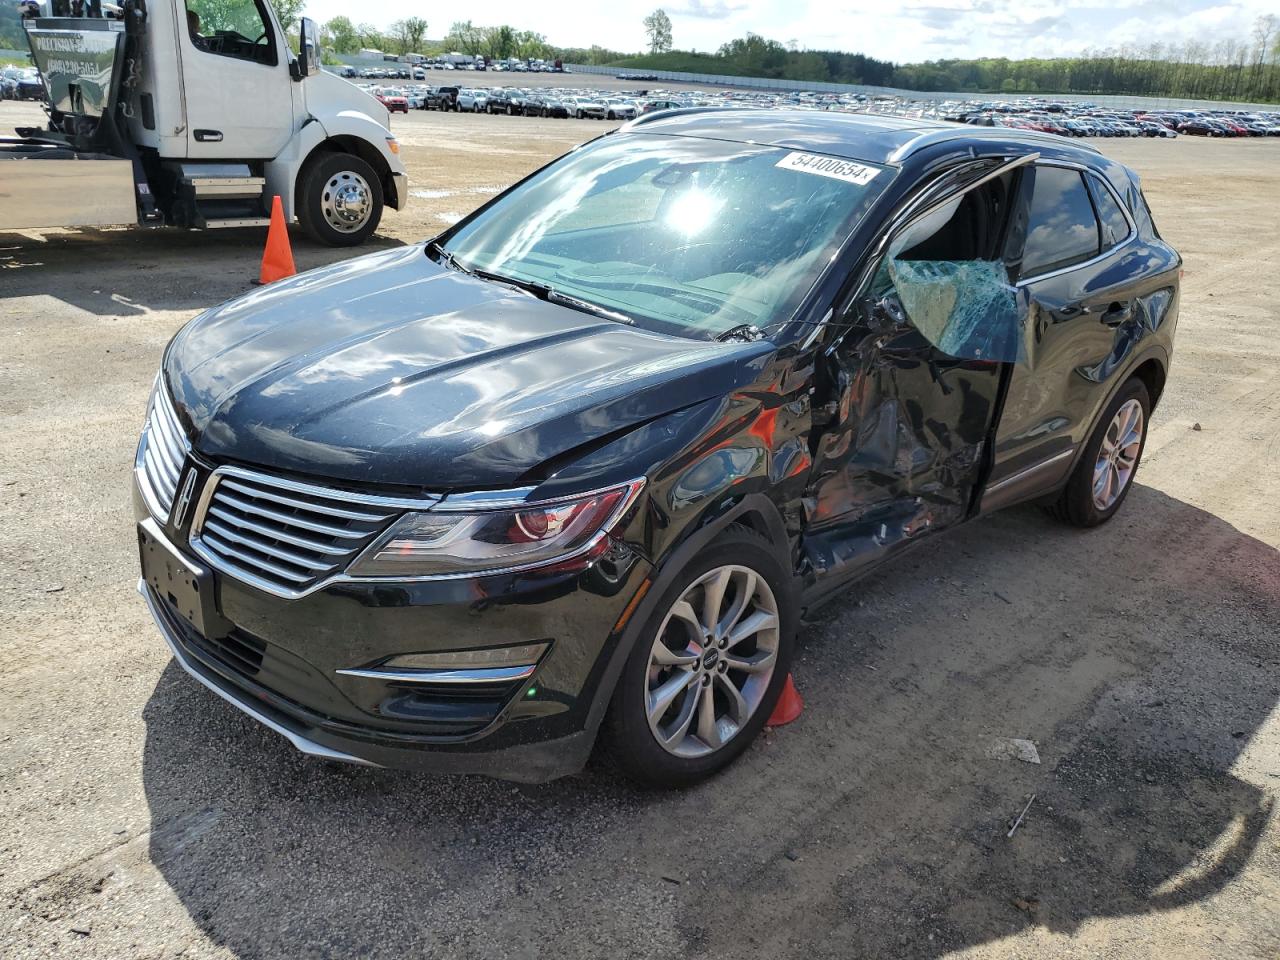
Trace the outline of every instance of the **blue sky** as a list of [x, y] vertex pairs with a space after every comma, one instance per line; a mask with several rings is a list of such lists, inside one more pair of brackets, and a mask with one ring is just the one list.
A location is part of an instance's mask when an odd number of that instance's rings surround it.
[[[675, 0], [660, 3], [672, 19], [675, 46], [709, 51], [750, 31], [802, 48], [841, 49], [901, 62], [952, 57], [993, 56], [1066, 56], [1091, 48], [1178, 42], [1191, 38], [1211, 44], [1224, 39], [1248, 39], [1257, 16], [1280, 11], [1277, 0], [1241, 0], [1229, 3], [1203, 0], [1093, 0], [1087, 5], [1065, 5], [1042, 0], [912, 0], [896, 5], [877, 0], [830, 3], [819, 0]], [[412, 0], [383, 0], [356, 8], [339, 0], [308, 0], [306, 14], [321, 21], [338, 14], [383, 26], [404, 16], [425, 16], [431, 37], [443, 36], [451, 20], [468, 16], [479, 25], [505, 23], [543, 33], [552, 44], [585, 47], [595, 42], [614, 49], [639, 50], [645, 43], [642, 20], [661, 0], [541, 0], [495, 0], [456, 8], [456, 14]]]

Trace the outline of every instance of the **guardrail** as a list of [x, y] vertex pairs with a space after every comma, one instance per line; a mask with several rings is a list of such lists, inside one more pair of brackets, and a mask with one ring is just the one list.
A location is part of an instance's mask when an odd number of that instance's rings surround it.
[[1226, 110], [1274, 112], [1280, 110], [1280, 105], [1117, 95], [994, 93], [917, 91], [877, 86], [705, 74], [590, 65], [566, 65], [576, 73], [616, 76], [637, 75], [652, 76], [661, 81], [772, 91], [862, 94], [870, 98], [885, 97], [937, 102], [953, 100], [1008, 100], [1032, 95], [1062, 102], [1089, 102], [1101, 106], [1129, 110]]

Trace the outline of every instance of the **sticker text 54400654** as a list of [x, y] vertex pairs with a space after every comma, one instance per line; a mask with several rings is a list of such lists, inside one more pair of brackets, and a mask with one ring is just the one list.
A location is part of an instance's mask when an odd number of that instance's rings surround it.
[[860, 185], [867, 185], [880, 171], [876, 168], [840, 158], [800, 152], [791, 152], [777, 163], [775, 167], [832, 178]]

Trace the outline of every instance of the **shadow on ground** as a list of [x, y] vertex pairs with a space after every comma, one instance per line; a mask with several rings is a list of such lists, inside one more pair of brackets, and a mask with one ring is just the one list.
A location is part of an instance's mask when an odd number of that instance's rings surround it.
[[[1139, 485], [1114, 523], [1088, 534], [1057, 527], [1031, 508], [998, 515], [928, 545], [856, 588], [804, 630], [797, 676], [809, 708], [797, 725], [774, 732], [720, 779], [684, 794], [641, 793], [596, 771], [536, 788], [310, 763], [169, 665], [146, 707], [145, 788], [152, 818], [151, 859], [204, 934], [239, 957], [305, 956], [935, 956], [1037, 926], [1070, 933], [1092, 918], [1155, 914], [1223, 891], [1252, 857], [1277, 858], [1259, 844], [1272, 801], [1232, 766], [1276, 705], [1280, 666], [1271, 632], [1280, 611], [1280, 557], [1274, 548], [1191, 506]], [[1042, 765], [985, 760], [981, 743], [993, 733], [1032, 737], [1040, 746]], [[1012, 840], [1008, 825], [1033, 792], [1036, 800]]]
[[[0, 272], [6, 297], [49, 295], [96, 315], [122, 316], [139, 315], [152, 310], [198, 310], [247, 291], [258, 276], [266, 235], [266, 228], [221, 229], [212, 231], [189, 231], [174, 229], [82, 229], [26, 234], [0, 232]], [[377, 235], [358, 248], [329, 248], [312, 241], [301, 230], [292, 229], [290, 235], [297, 270], [301, 271], [404, 244], [400, 241]], [[61, 277], [54, 285], [49, 278]]]

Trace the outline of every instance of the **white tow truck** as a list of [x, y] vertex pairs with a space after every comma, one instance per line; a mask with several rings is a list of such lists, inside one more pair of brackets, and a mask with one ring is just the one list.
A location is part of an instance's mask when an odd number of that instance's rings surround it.
[[320, 70], [319, 34], [313, 21], [302, 18], [296, 56], [267, 0], [124, 0], [118, 8], [95, 0], [43, 0], [49, 5], [23, 23], [49, 98], [47, 127], [16, 129], [17, 137], [0, 137], [0, 230], [132, 224], [206, 229], [267, 225], [273, 196], [280, 196], [287, 220], [296, 218], [318, 241], [335, 246], [359, 245], [377, 228], [384, 206], [402, 210], [408, 198], [408, 180], [384, 105], [338, 76]]

